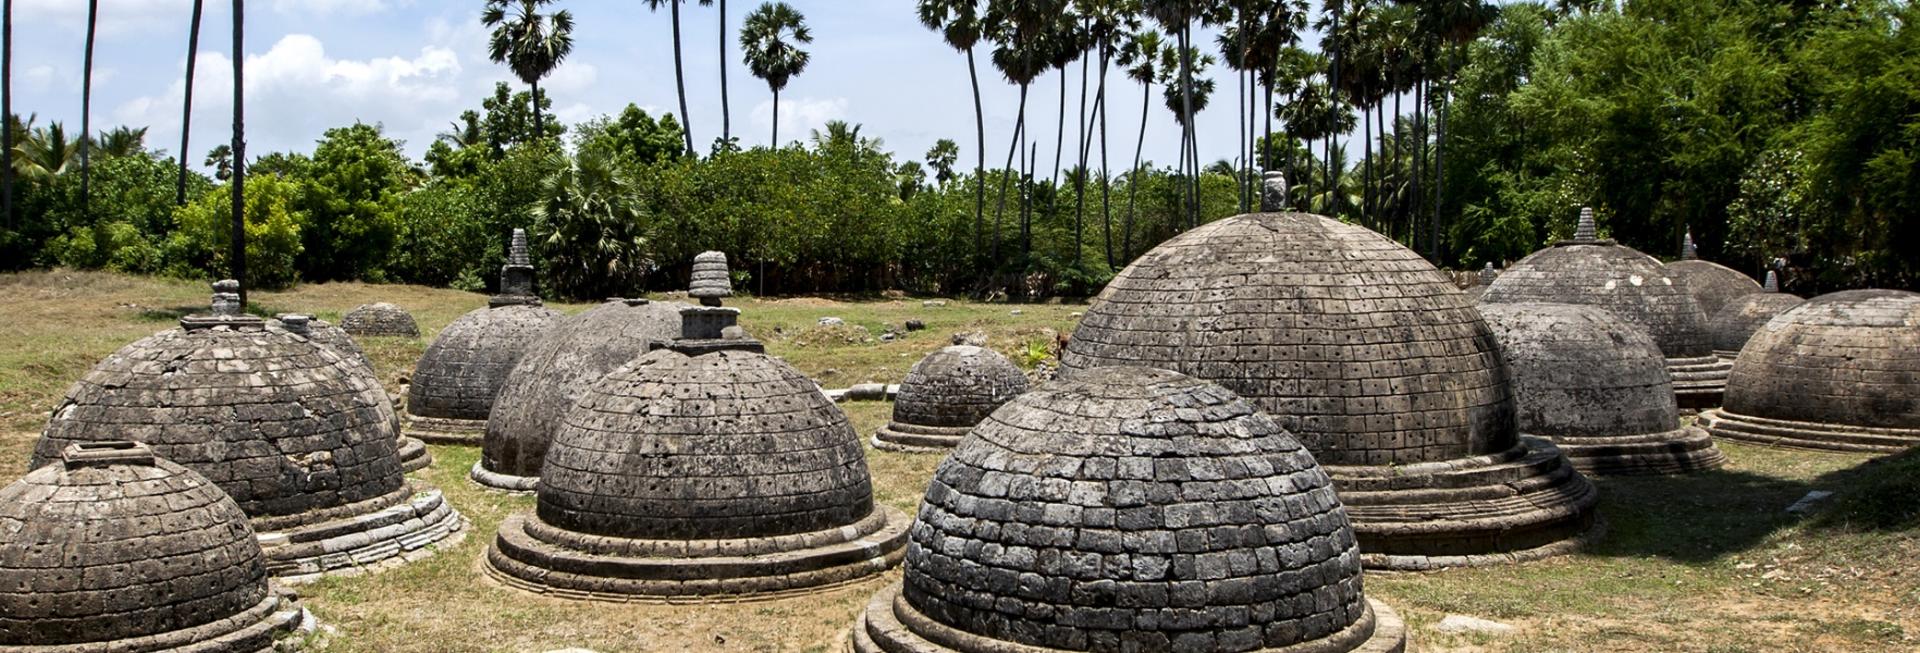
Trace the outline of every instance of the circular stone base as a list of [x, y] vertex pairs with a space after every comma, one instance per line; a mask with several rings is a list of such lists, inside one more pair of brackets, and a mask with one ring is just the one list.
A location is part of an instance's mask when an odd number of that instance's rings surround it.
[[1920, 429], [1908, 429], [1768, 419], [1734, 413], [1723, 408], [1702, 412], [1697, 423], [1714, 437], [1757, 444], [1816, 450], [1881, 453], [1898, 453], [1920, 445]]
[[1711, 355], [1700, 357], [1666, 359], [1667, 368], [1673, 381], [1674, 390], [1679, 407], [1683, 409], [1700, 409], [1716, 407], [1721, 403], [1732, 366], [1732, 361]]
[[539, 477], [517, 476], [495, 472], [485, 469], [483, 465], [484, 461], [476, 461], [470, 471], [469, 479], [488, 489], [521, 494], [529, 494], [535, 492], [539, 481]]
[[425, 443], [417, 438], [407, 437], [401, 437], [398, 446], [398, 453], [403, 473], [411, 473], [428, 467], [433, 463], [433, 458]]
[[943, 452], [953, 449], [965, 435], [971, 431], [971, 427], [948, 427], [915, 425], [898, 422], [891, 422], [876, 432], [871, 441], [875, 448], [889, 451], [918, 453]]
[[473, 420], [465, 419], [424, 417], [402, 412], [404, 434], [432, 444], [479, 445], [484, 441], [486, 423], [485, 419]]
[[275, 650], [275, 642], [296, 628], [300, 620], [300, 612], [278, 588], [269, 589], [269, 596], [253, 607], [226, 618], [192, 627], [139, 637], [116, 640], [56, 645], [0, 646], [0, 653], [98, 653], [107, 652], [142, 653], [166, 651], [197, 653], [265, 653]]
[[[895, 582], [875, 594], [850, 631], [851, 651], [861, 653], [1042, 653], [1060, 650], [1025, 645], [982, 637], [940, 623], [918, 611], [901, 596], [901, 583]], [[1283, 646], [1256, 649], [1250, 653], [1401, 653], [1406, 650], [1406, 629], [1402, 620], [1385, 604], [1369, 599], [1367, 612], [1345, 630], [1320, 639]]]
[[1498, 454], [1442, 462], [1395, 466], [1326, 466], [1355, 529], [1366, 569], [1411, 570], [1502, 564], [1563, 554], [1578, 548], [1595, 522], [1596, 489], [1578, 472], [1556, 446], [1541, 438], [1525, 437], [1512, 449]]
[[1684, 427], [1670, 431], [1639, 435], [1591, 437], [1547, 436], [1571, 461], [1576, 469], [1588, 475], [1650, 475], [1683, 474], [1719, 469], [1726, 464], [1727, 458], [1714, 444], [1712, 438], [1703, 430], [1693, 427]]
[[624, 602], [702, 602], [778, 598], [861, 580], [897, 565], [904, 556], [907, 532], [913, 520], [897, 509], [879, 505], [867, 518], [846, 527], [784, 536], [725, 540], [645, 540], [574, 533], [547, 524], [533, 514], [523, 513], [506, 518], [486, 558], [488, 575], [512, 587], [562, 598]]
[[439, 489], [408, 487], [386, 496], [334, 509], [319, 520], [300, 524], [282, 524], [286, 518], [255, 519], [254, 524], [266, 558], [267, 572], [279, 577], [303, 580], [316, 575], [362, 569], [389, 559], [408, 556], [451, 537], [465, 528], [464, 520], [443, 497]]

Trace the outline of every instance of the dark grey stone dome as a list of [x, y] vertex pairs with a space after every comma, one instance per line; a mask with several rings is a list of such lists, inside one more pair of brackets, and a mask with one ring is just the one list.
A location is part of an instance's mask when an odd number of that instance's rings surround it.
[[409, 389], [407, 411], [412, 416], [466, 420], [485, 420], [505, 379], [531, 342], [546, 331], [561, 317], [559, 313], [536, 304], [508, 304], [479, 309], [463, 315], [441, 331], [416, 365]]
[[129, 442], [91, 442], [72, 445], [0, 492], [0, 609], [0, 647], [32, 647], [36, 651], [78, 651], [86, 643], [98, 650], [140, 651], [201, 644], [208, 651], [256, 651], [270, 647], [273, 631], [287, 623], [287, 614], [273, 620], [281, 600], [270, 590], [261, 548], [242, 508], [206, 478], [173, 462], [155, 457], [149, 448]]
[[1521, 431], [1553, 440], [1584, 471], [1591, 473], [1670, 473], [1712, 469], [1724, 465], [1725, 459], [1703, 431], [1681, 427], [1675, 398], [1662, 354], [1647, 332], [1605, 310], [1589, 306], [1566, 304], [1521, 303], [1481, 305], [1480, 310], [1499, 342], [1514, 391]]
[[1089, 308], [1061, 357], [1066, 376], [1100, 366], [1137, 365], [1173, 370], [1220, 383], [1268, 412], [1328, 465], [1383, 465], [1445, 460], [1506, 450], [1516, 443], [1512, 403], [1498, 355], [1484, 321], [1450, 280], [1416, 253], [1372, 231], [1319, 216], [1294, 212], [1235, 216], [1195, 228], [1154, 248], [1117, 275]]
[[1688, 292], [1699, 306], [1703, 314], [1710, 317], [1716, 314], [1731, 301], [1742, 296], [1764, 292], [1761, 285], [1749, 276], [1732, 269], [1706, 260], [1690, 259], [1665, 264], [1670, 276], [1683, 283]]
[[420, 334], [415, 318], [405, 310], [391, 303], [381, 302], [357, 307], [343, 316], [341, 326], [347, 333], [358, 336], [379, 336], [417, 338]]
[[1047, 383], [996, 410], [938, 466], [911, 532], [902, 585], [876, 597], [855, 632], [856, 651], [944, 650], [916, 647], [932, 640], [957, 651], [1065, 650], [1233, 652], [1263, 650], [1397, 650], [1405, 637], [1397, 620], [1384, 619], [1363, 596], [1360, 551], [1333, 483], [1307, 450], [1272, 419], [1221, 386], [1164, 370], [1109, 366]]
[[[682, 304], [648, 302], [644, 300], [612, 300], [575, 316], [564, 318], [533, 342], [508, 375], [487, 422], [481, 468], [493, 474], [477, 473], [475, 479], [489, 479], [501, 475], [528, 482], [538, 478], [548, 446], [563, 417], [587, 387], [609, 372], [645, 354], [655, 344], [663, 344], [679, 336]], [[515, 482], [503, 489], [531, 490], [529, 483]]]
[[1895, 452], [1920, 444], [1920, 293], [1891, 290], [1856, 290], [1821, 295], [1779, 315], [1755, 332], [1735, 362], [1724, 409], [1702, 416], [1708, 428], [1715, 436], [1799, 447]]
[[1716, 354], [1729, 359], [1736, 357], [1754, 333], [1775, 317], [1805, 302], [1803, 298], [1791, 294], [1775, 292], [1763, 292], [1741, 296], [1729, 302], [1709, 321], [1709, 329]]
[[1004, 403], [1028, 389], [1028, 381], [1023, 372], [1008, 359], [993, 350], [971, 345], [953, 345], [929, 354], [910, 369], [902, 383], [894, 404], [891, 423], [877, 433], [874, 440], [875, 447], [917, 450], [951, 447], [972, 427]]

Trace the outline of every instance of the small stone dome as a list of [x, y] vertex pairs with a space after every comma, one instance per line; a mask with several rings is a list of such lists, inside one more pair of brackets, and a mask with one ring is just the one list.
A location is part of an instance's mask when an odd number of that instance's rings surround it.
[[65, 447], [44, 466], [0, 490], [0, 605], [0, 649], [41, 651], [172, 650], [198, 646], [210, 651], [269, 650], [275, 633], [291, 628], [298, 612], [282, 610], [283, 599], [270, 587], [260, 545], [241, 508], [205, 477], [155, 455], [146, 446], [124, 441], [75, 443]]
[[1798, 447], [1895, 453], [1920, 443], [1920, 293], [1891, 290], [1854, 290], [1821, 295], [1781, 314], [1756, 331], [1735, 362], [1724, 409], [1702, 414], [1703, 425], [1718, 437]]
[[495, 399], [507, 377], [531, 343], [558, 322], [562, 314], [534, 303], [490, 306], [467, 313], [441, 331], [416, 364], [408, 394], [409, 432], [423, 440], [471, 444], [480, 442]]
[[653, 345], [668, 343], [680, 334], [680, 304], [614, 299], [572, 317], [564, 318], [531, 344], [506, 379], [488, 419], [482, 457], [472, 476], [478, 483], [501, 489], [529, 492], [537, 481], [549, 442], [564, 416], [587, 386], [608, 373], [648, 352]]
[[875, 448], [907, 451], [951, 448], [976, 424], [1007, 401], [1027, 390], [1028, 382], [1021, 370], [998, 352], [978, 346], [953, 345], [928, 355], [910, 369], [895, 400], [891, 422], [877, 432], [873, 440]]
[[1703, 431], [1680, 425], [1676, 401], [1660, 350], [1646, 331], [1600, 308], [1566, 304], [1522, 303], [1481, 305], [1480, 309], [1499, 343], [1515, 393], [1521, 431], [1553, 440], [1584, 473], [1679, 473], [1719, 468], [1726, 460]]
[[[787, 593], [847, 582], [883, 571], [901, 559], [908, 521], [898, 510], [874, 504], [864, 449], [845, 416], [808, 378], [780, 360], [727, 341], [680, 339], [672, 349], [658, 349], [615, 370], [588, 387], [565, 416], [547, 452], [538, 487], [536, 512], [507, 518], [488, 556], [490, 572], [510, 585], [566, 597], [617, 600], [658, 600], [676, 597]], [[690, 307], [683, 316], [693, 321], [730, 309]]]
[[1761, 285], [1747, 275], [1716, 263], [1697, 259], [1688, 259], [1665, 264], [1670, 276], [1681, 282], [1706, 316], [1714, 316], [1730, 302], [1740, 297], [1763, 292]]
[[382, 302], [358, 306], [344, 316], [340, 327], [353, 336], [379, 336], [417, 338], [420, 332], [414, 317], [399, 306], [389, 303]]
[[1219, 385], [1163, 370], [1109, 366], [1047, 383], [996, 410], [938, 466], [912, 529], [902, 582], [878, 593], [853, 630], [854, 651], [888, 651], [1137, 650], [1211, 652], [1272, 651], [1401, 651], [1405, 628], [1390, 610], [1363, 597], [1360, 550], [1333, 483], [1307, 450], [1270, 417]]
[[1709, 321], [1709, 329], [1716, 354], [1728, 360], [1736, 358], [1753, 334], [1775, 317], [1805, 302], [1804, 298], [1791, 294], [1772, 291], [1744, 295], [1729, 302]]

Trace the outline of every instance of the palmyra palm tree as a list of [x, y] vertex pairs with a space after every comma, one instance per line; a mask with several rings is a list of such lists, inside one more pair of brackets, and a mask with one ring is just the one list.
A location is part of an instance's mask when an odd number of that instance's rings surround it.
[[[729, 49], [727, 34], [728, 25], [726, 17], [726, 0], [718, 0], [719, 22], [719, 70], [722, 107], [723, 130], [722, 141], [731, 142], [729, 96], [727, 81], [727, 74], [726, 55]], [[712, 6], [716, 4], [716, 0], [699, 0], [700, 6]]]
[[[1012, 171], [1015, 153], [1022, 151], [1021, 145], [1026, 133], [1026, 107], [1030, 85], [1047, 68], [1044, 34], [1045, 23], [1059, 0], [990, 0], [987, 22], [988, 32], [996, 44], [991, 57], [993, 64], [1008, 81], [1020, 88], [1019, 106], [1006, 164], [1003, 169]], [[996, 261], [999, 257], [1002, 221], [1010, 176], [1003, 175], [996, 211], [995, 235], [992, 256]], [[1021, 156], [1023, 170], [1033, 157]], [[1022, 193], [1023, 216], [1026, 194]]]
[[[1183, 140], [1190, 147], [1194, 140], [1192, 116], [1194, 112], [1190, 90], [1194, 88], [1192, 57], [1198, 52], [1191, 44], [1191, 24], [1204, 15], [1207, 3], [1203, 0], [1143, 0], [1142, 7], [1145, 14], [1163, 26], [1175, 39], [1177, 75], [1180, 81], [1181, 108]], [[1187, 214], [1187, 222], [1190, 227], [1197, 223], [1199, 207], [1198, 196], [1198, 175], [1189, 179]], [[1197, 148], [1182, 151], [1183, 165], [1191, 164], [1190, 169], [1197, 170], [1199, 166]]]
[[91, 93], [95, 38], [98, 20], [98, 0], [88, 0], [88, 13], [85, 42], [85, 52], [83, 66], [83, 104], [81, 134], [79, 145], [81, 184], [80, 192], [81, 212], [83, 216], [89, 215], [90, 193], [90, 162], [91, 140], [87, 136], [91, 133], [90, 126]]
[[688, 153], [693, 154], [694, 150], [690, 117], [688, 113], [682, 58], [682, 41], [680, 27], [680, 5], [686, 0], [643, 0], [649, 9], [657, 12], [662, 5], [670, 6], [674, 52], [676, 83], [685, 145]]
[[981, 253], [985, 187], [984, 165], [986, 148], [983, 107], [974, 49], [983, 35], [984, 29], [979, 0], [919, 0], [918, 12], [921, 23], [929, 29], [938, 30], [948, 45], [965, 54], [972, 88], [976, 122], [976, 166], [975, 173], [974, 252], [977, 257]]
[[813, 42], [803, 15], [785, 2], [767, 2], [748, 15], [739, 36], [740, 43], [746, 64], [756, 77], [766, 82], [773, 95], [771, 148], [779, 149], [778, 132], [779, 97], [791, 78], [803, 72], [810, 60], [810, 54], [798, 46]]
[[244, 0], [233, 0], [232, 10], [233, 124], [231, 151], [233, 156], [231, 186], [232, 217], [230, 245], [230, 255], [233, 267], [233, 279], [239, 283], [240, 306], [244, 308], [247, 304], [249, 289], [247, 281], [245, 251], [245, 201], [244, 76]]
[[[1075, 0], [1078, 12], [1086, 19], [1086, 35], [1090, 46], [1099, 58], [1098, 84], [1095, 93], [1095, 119], [1098, 123], [1101, 158], [1100, 169], [1105, 260], [1109, 268], [1115, 268], [1117, 261], [1114, 255], [1109, 194], [1111, 186], [1108, 169], [1107, 94], [1107, 80], [1109, 67], [1130, 31], [1138, 28], [1139, 0]], [[1085, 169], [1090, 153], [1090, 147], [1083, 147], [1080, 164]], [[1076, 205], [1084, 205], [1084, 184], [1076, 191], [1082, 195]], [[1090, 130], [1092, 126], [1083, 126], [1082, 130]]]
[[186, 154], [189, 150], [189, 143], [195, 71], [204, 0], [194, 0], [190, 21], [189, 44], [186, 63], [181, 142], [176, 190], [176, 204], [182, 206], [186, 204], [186, 190], [188, 175], [188, 160]]
[[[482, 15], [482, 24], [495, 28], [491, 37], [489, 55], [493, 62], [507, 64], [516, 76], [531, 87], [534, 116], [534, 132], [537, 138], [545, 135], [540, 110], [539, 80], [550, 74], [571, 53], [573, 21], [570, 11], [560, 10], [550, 14], [539, 13], [541, 8], [555, 0], [488, 0]], [[507, 11], [511, 8], [515, 10], [510, 18]]]
[[90, 146], [98, 149], [103, 155], [116, 157], [133, 155], [145, 149], [145, 138], [149, 127], [133, 127], [121, 126], [101, 132]]
[[1150, 105], [1152, 86], [1159, 77], [1158, 64], [1162, 57], [1161, 53], [1167, 47], [1161, 34], [1152, 30], [1145, 30], [1131, 34], [1120, 50], [1118, 60], [1121, 66], [1126, 67], [1127, 76], [1142, 85], [1142, 108], [1139, 134], [1136, 144], [1136, 153], [1129, 173], [1127, 209], [1123, 221], [1123, 239], [1120, 255], [1121, 260], [1130, 260], [1132, 256], [1132, 239], [1137, 193], [1140, 180], [1144, 142], [1150, 115]]

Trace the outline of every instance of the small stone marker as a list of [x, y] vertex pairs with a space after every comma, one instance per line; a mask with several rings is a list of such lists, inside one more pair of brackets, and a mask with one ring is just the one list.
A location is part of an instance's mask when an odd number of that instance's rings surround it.
[[1509, 634], [1517, 630], [1514, 626], [1489, 620], [1464, 615], [1452, 614], [1445, 617], [1435, 627], [1435, 631], [1447, 633], [1483, 633], [1500, 635]]

